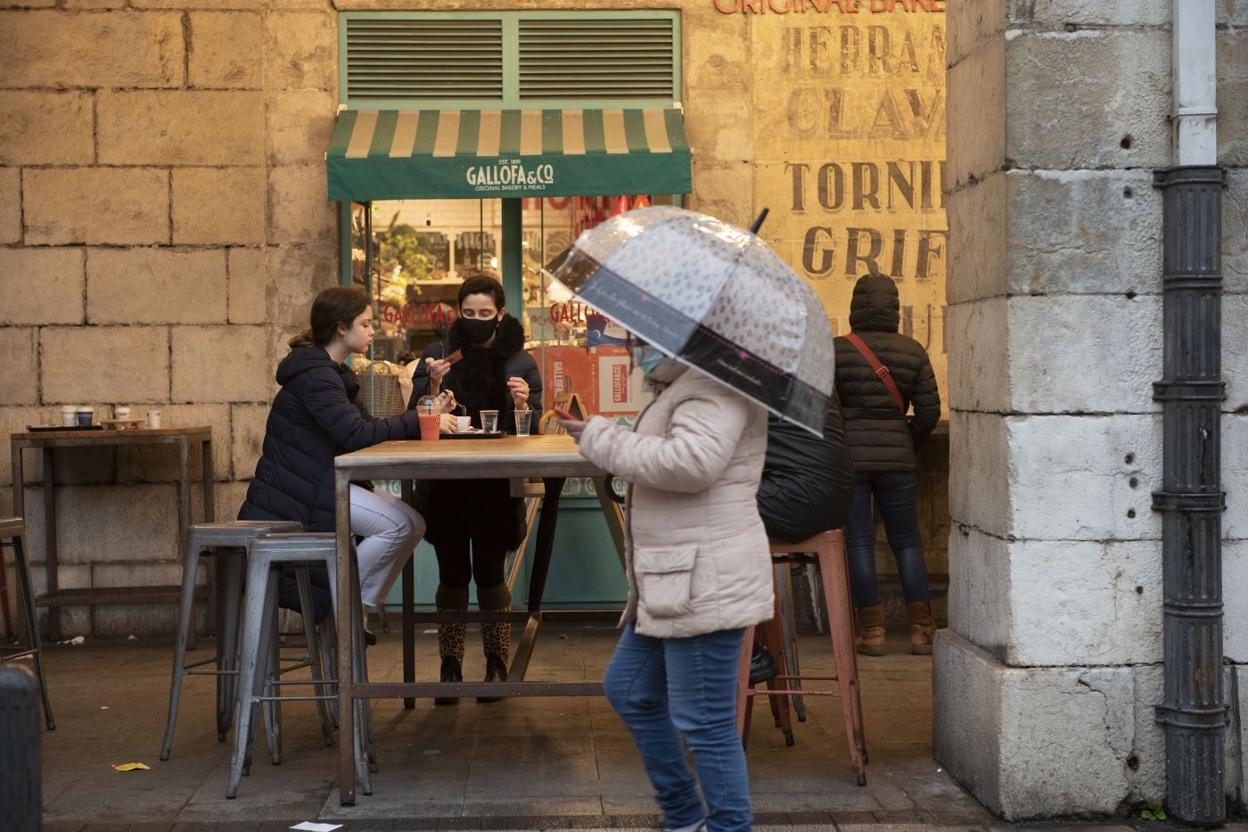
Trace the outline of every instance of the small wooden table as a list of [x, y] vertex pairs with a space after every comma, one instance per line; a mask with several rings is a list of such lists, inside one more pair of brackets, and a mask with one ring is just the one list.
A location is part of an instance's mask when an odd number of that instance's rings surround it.
[[[189, 451], [192, 442], [202, 446], [202, 472], [204, 519], [210, 523], [214, 518], [212, 432], [210, 427], [114, 430], [107, 429], [24, 432], [11, 434], [13, 514], [24, 518], [23, 469], [23, 450], [41, 448], [43, 455], [43, 506], [45, 519], [44, 538], [46, 557], [47, 591], [35, 598], [36, 605], [49, 607], [118, 604], [179, 603], [182, 588], [178, 585], [67, 589], [59, 588], [53, 465], [54, 450], [59, 448], [152, 445], [177, 445], [179, 450], [179, 474], [177, 495], [179, 559], [184, 548], [186, 531], [191, 522], [191, 494]], [[47, 636], [54, 641], [60, 638], [58, 615], [49, 615]]]
[[[595, 478], [598, 496], [622, 559], [623, 536], [619, 508], [610, 498], [604, 473], [581, 455], [574, 440], [565, 434], [495, 439], [420, 441], [392, 441], [337, 457], [335, 467], [338, 598], [351, 598], [350, 482], [359, 480], [542, 479], [545, 487], [538, 526], [527, 610], [510, 612], [414, 612], [406, 598], [404, 606], [405, 680], [401, 683], [355, 683], [354, 679], [351, 615], [352, 604], [340, 603], [337, 611], [340, 738], [354, 736], [355, 699], [454, 696], [602, 696], [601, 682], [524, 682], [524, 678], [543, 618], [561, 616], [560, 612], [541, 611], [542, 596], [553, 550], [560, 495], [565, 479], [573, 477]], [[416, 682], [408, 660], [416, 621], [484, 622], [488, 621], [524, 623], [525, 629], [509, 668], [508, 682]], [[354, 805], [356, 792], [355, 743], [340, 739], [339, 779], [341, 805]]]

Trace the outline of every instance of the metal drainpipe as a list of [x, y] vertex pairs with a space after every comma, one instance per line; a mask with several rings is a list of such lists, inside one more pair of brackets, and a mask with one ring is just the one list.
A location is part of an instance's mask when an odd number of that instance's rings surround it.
[[1217, 825], [1225, 822], [1225, 739], [1228, 711], [1224, 690], [1221, 571], [1221, 514], [1226, 504], [1220, 481], [1220, 418], [1225, 385], [1221, 377], [1221, 195], [1225, 173], [1217, 165], [1215, 90], [1215, 22], [1213, 0], [1184, 0], [1173, 5], [1174, 126], [1176, 167], [1155, 172], [1155, 183], [1163, 192], [1163, 239], [1164, 371], [1153, 398], [1163, 405], [1163, 484], [1153, 496], [1153, 507], [1163, 514], [1163, 562], [1164, 704], [1157, 707], [1157, 721], [1164, 726], [1166, 740], [1167, 808], [1175, 820], [1196, 825]]

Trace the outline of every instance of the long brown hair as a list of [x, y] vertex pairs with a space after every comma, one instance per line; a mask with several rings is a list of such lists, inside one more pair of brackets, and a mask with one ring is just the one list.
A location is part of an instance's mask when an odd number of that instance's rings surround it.
[[324, 290], [318, 294], [312, 305], [310, 316], [310, 328], [289, 341], [290, 347], [311, 344], [323, 347], [331, 342], [337, 334], [337, 328], [340, 323], [350, 329], [356, 317], [369, 308], [369, 299], [361, 288], [353, 286], [338, 286]]

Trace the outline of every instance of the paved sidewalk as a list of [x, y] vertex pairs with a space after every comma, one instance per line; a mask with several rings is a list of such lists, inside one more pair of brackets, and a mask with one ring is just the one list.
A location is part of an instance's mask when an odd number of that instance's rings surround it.
[[[374, 711], [380, 767], [372, 796], [359, 795], [356, 807], [340, 807], [335, 782], [337, 749], [324, 746], [311, 704], [293, 703], [284, 708], [284, 762], [271, 767], [262, 740], [251, 772], [234, 801], [224, 798], [229, 746], [215, 742], [214, 697], [211, 679], [188, 679], [172, 759], [163, 763], [157, 758], [166, 712], [171, 645], [132, 641], [49, 648], [46, 666], [58, 727], [43, 743], [45, 816], [49, 832], [279, 830], [303, 820], [341, 821], [349, 832], [372, 830], [656, 828], [659, 821], [642, 768], [629, 736], [603, 699], [519, 699], [484, 705], [468, 699], [454, 707], [437, 707], [423, 700], [410, 712], [397, 700], [382, 701]], [[909, 656], [899, 639], [891, 656], [860, 660], [870, 762], [867, 787], [857, 787], [847, 761], [845, 739], [836, 698], [807, 698], [809, 720], [795, 725], [796, 746], [786, 748], [761, 699], [757, 704], [748, 753], [756, 825], [843, 830], [986, 829], [995, 821], [931, 759], [930, 658]], [[529, 678], [599, 679], [616, 637], [610, 628], [547, 628], [536, 652]], [[396, 678], [402, 675], [398, 633], [385, 634], [369, 655], [373, 678]], [[809, 673], [831, 674], [831, 656], [825, 639], [810, 635], [801, 639], [802, 668]], [[429, 678], [436, 663], [436, 640], [428, 631], [417, 636], [421, 678]], [[470, 630], [467, 677], [482, 673], [481, 658], [472, 651], [480, 636]], [[146, 762], [152, 770], [119, 774], [112, 763]]]

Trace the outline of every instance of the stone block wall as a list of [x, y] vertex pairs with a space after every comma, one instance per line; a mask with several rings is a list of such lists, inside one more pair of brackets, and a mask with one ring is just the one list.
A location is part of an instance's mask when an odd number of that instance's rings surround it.
[[[166, 425], [210, 424], [214, 431], [217, 516], [235, 514], [258, 455], [275, 366], [290, 335], [303, 327], [313, 294], [337, 281], [337, 228], [333, 208], [327, 201], [323, 158], [337, 107], [339, 10], [480, 10], [491, 6], [473, 0], [44, 0], [0, 0], [0, 335], [0, 433], [54, 420], [61, 404], [131, 405], [136, 415], [159, 406]], [[168, 524], [173, 522], [176, 458], [172, 453], [127, 451], [65, 452], [56, 464], [62, 587], [175, 582], [181, 577]], [[730, 141], [718, 141], [720, 127], [749, 120], [751, 31], [747, 15], [722, 15], [704, 0], [519, 0], [492, 5], [502, 9], [673, 8], [682, 10], [687, 121], [696, 146], [693, 204], [744, 225], [755, 215], [752, 130], [736, 129]], [[63, 632], [103, 636], [168, 632], [170, 610], [101, 609], [61, 611]], [[44, 588], [38, 460], [26, 460], [36, 589]], [[0, 442], [0, 513], [11, 508], [9, 445]]]
[[[337, 44], [335, 11], [323, 0], [272, 3], [255, 0], [155, 0], [54, 3], [0, 0], [0, 234], [0, 426], [4, 434], [56, 419], [61, 404], [90, 404], [106, 417], [114, 404], [130, 404], [136, 416], [158, 407], [167, 426], [211, 425], [214, 436], [217, 517], [234, 516], [257, 458], [276, 365], [288, 336], [304, 325], [311, 296], [336, 280], [337, 236], [333, 207], [326, 201], [323, 160], [336, 106]], [[181, 580], [176, 543], [176, 450], [61, 451], [56, 462], [58, 534], [62, 587], [176, 583]], [[98, 607], [61, 610], [62, 632], [95, 636], [166, 633], [173, 627], [171, 608]], [[44, 588], [40, 464], [28, 453], [26, 502], [36, 590]], [[12, 503], [8, 442], [0, 443], [0, 514]], [[192, 506], [202, 505], [196, 486]]]
[[[1107, 815], [1124, 803], [1165, 796], [1163, 735], [1152, 714], [1161, 697], [1161, 519], [1151, 511], [1151, 494], [1161, 483], [1161, 417], [1151, 387], [1161, 376], [1161, 198], [1150, 172], [1170, 166], [1170, 2], [999, 1], [951, 6], [949, 63], [951, 484], [949, 629], [940, 635], [935, 661], [936, 757], [989, 807], [1011, 819], [1078, 813]], [[1234, 577], [1245, 571], [1243, 534], [1233, 509], [1245, 484], [1235, 452], [1243, 445], [1241, 340], [1245, 254], [1242, 132], [1243, 4], [1219, 3], [1218, 60], [1222, 163], [1231, 169], [1223, 231], [1227, 295], [1224, 316], [1224, 377], [1230, 381], [1225, 423], [1223, 476], [1232, 509], [1226, 516], [1227, 656], [1243, 662], [1248, 633], [1236, 623], [1248, 610]], [[1229, 767], [1228, 789], [1239, 792], [1243, 762], [1236, 756]]]

